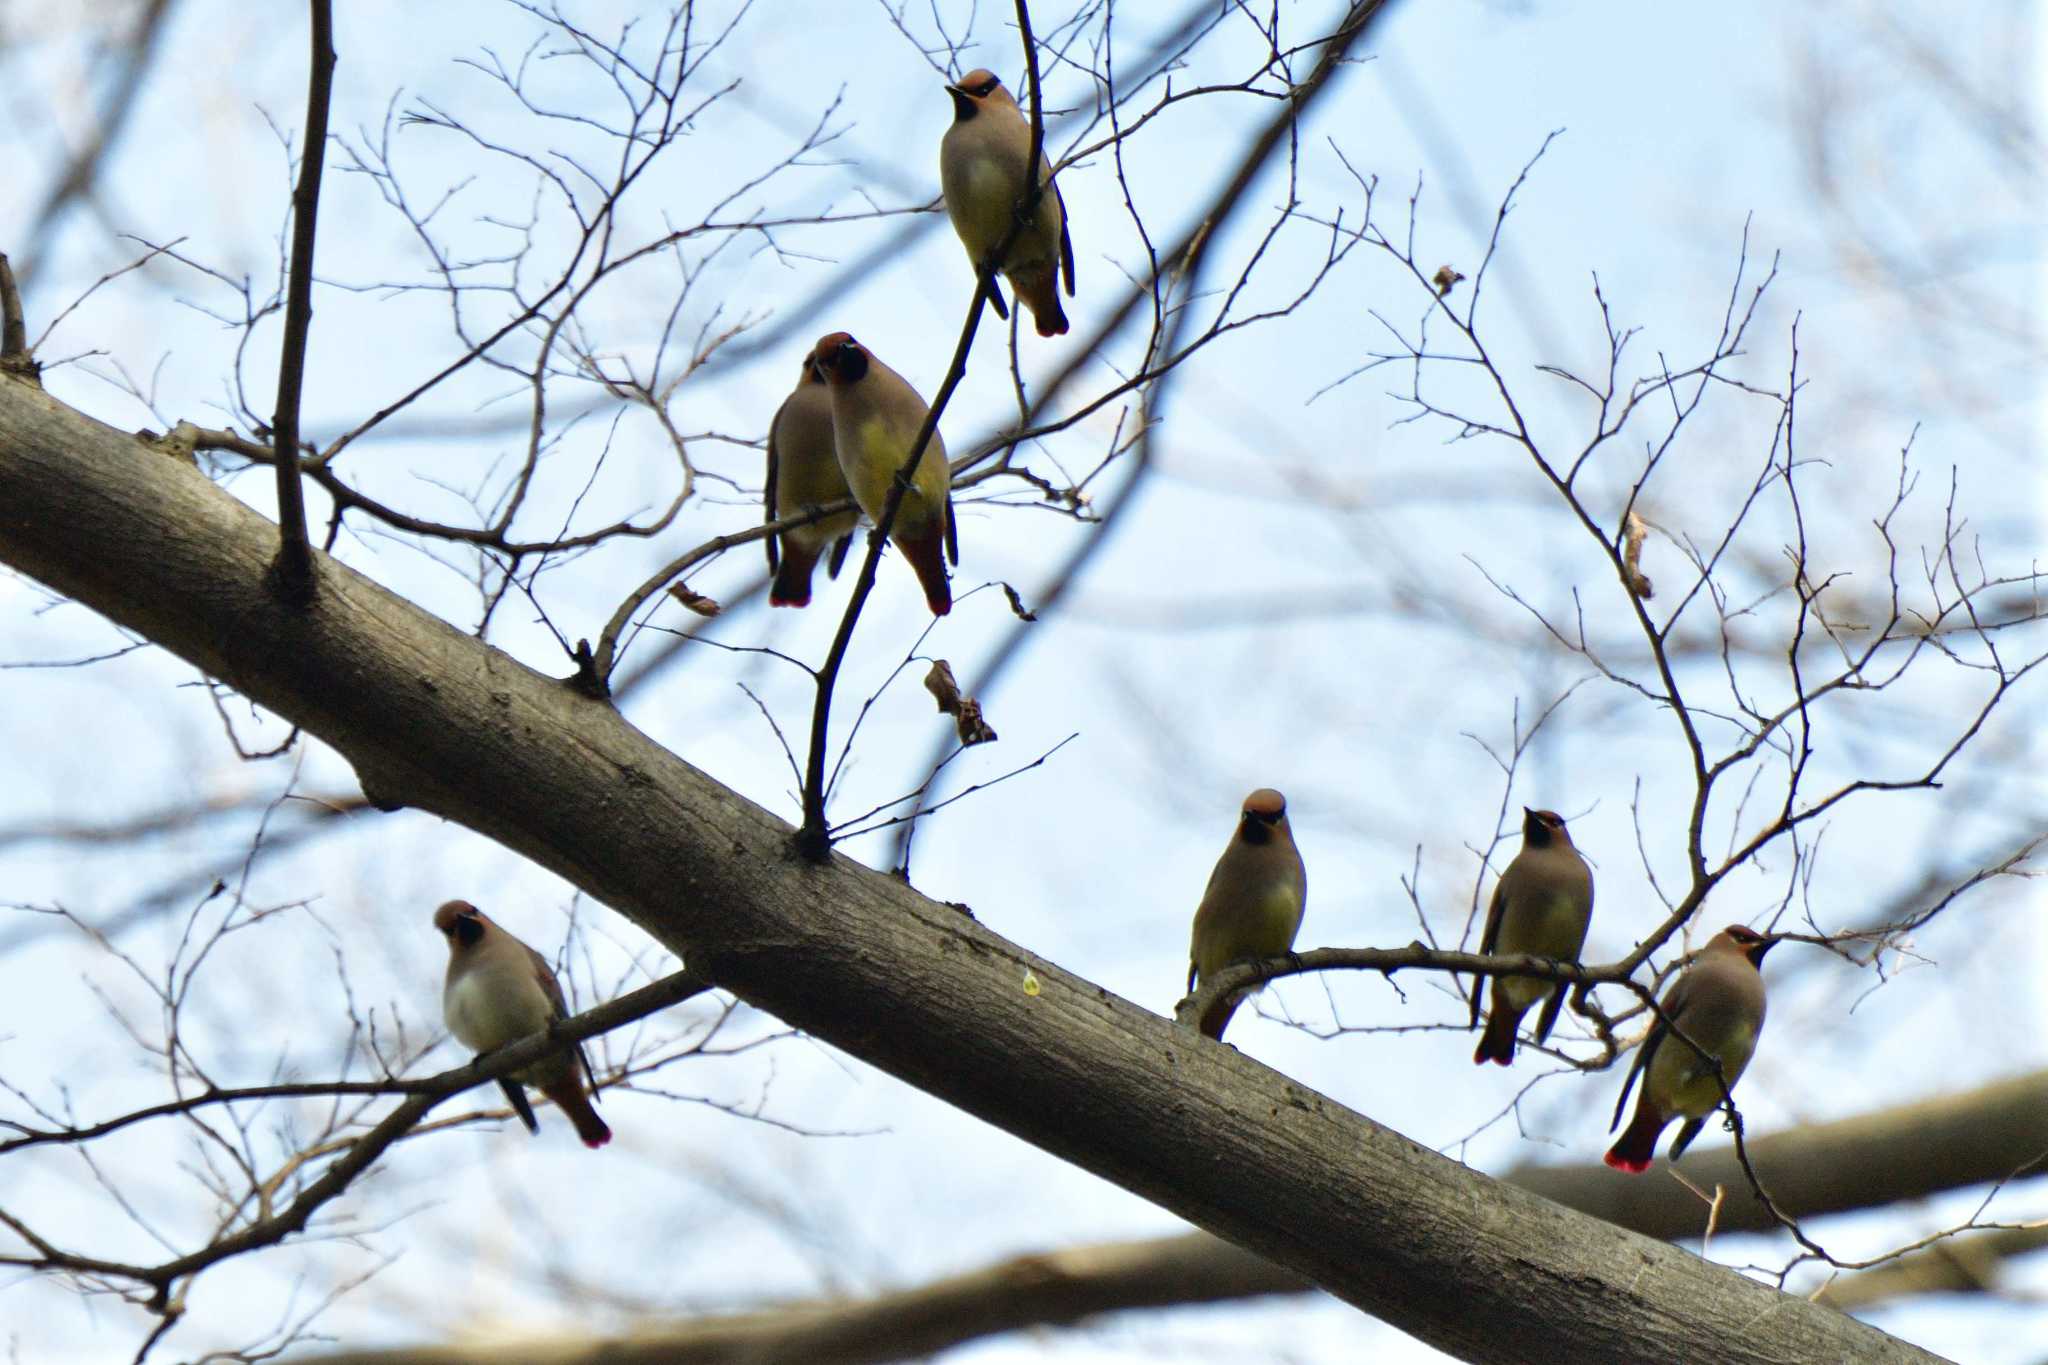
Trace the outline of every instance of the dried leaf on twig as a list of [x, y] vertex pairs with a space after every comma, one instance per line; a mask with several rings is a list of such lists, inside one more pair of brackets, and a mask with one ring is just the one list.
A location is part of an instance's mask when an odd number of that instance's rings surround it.
[[1648, 525], [1635, 510], [1629, 509], [1625, 519], [1623, 538], [1623, 560], [1626, 580], [1630, 590], [1640, 599], [1649, 600], [1655, 595], [1651, 580], [1641, 572], [1639, 565], [1642, 548], [1649, 529]]
[[948, 662], [944, 660], [935, 660], [924, 681], [927, 688], [933, 695], [940, 711], [954, 717], [958, 737], [964, 747], [995, 741], [998, 735], [983, 719], [980, 703], [962, 694]]
[[721, 613], [722, 607], [716, 600], [696, 592], [685, 585], [678, 583], [668, 589], [669, 594], [688, 610], [705, 617], [716, 617]]

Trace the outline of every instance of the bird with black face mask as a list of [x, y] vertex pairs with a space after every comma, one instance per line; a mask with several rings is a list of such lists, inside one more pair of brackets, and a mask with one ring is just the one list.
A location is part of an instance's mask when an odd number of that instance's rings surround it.
[[[440, 905], [434, 916], [435, 927], [448, 940], [450, 959], [444, 986], [444, 1016], [451, 1033], [471, 1049], [483, 1055], [542, 1031], [568, 1015], [563, 991], [544, 958], [468, 902], [457, 900]], [[594, 1109], [594, 1076], [580, 1045], [561, 1049], [500, 1080], [506, 1098], [532, 1134], [539, 1126], [521, 1086], [537, 1088], [570, 1118], [585, 1146], [595, 1149], [611, 1140], [611, 1131]], [[591, 1077], [593, 1089], [586, 1092], [584, 1078]]]
[[[865, 514], [879, 525], [896, 473], [905, 463], [930, 409], [913, 387], [846, 332], [833, 332], [817, 341], [811, 361], [825, 378], [830, 396], [837, 457], [846, 483]], [[944, 559], [959, 563], [950, 491], [950, 469], [943, 441], [934, 429], [900, 504], [889, 535], [918, 577], [934, 616], [948, 614], [952, 598]]]
[[[1305, 867], [1292, 837], [1284, 796], [1276, 790], [1262, 787], [1244, 800], [1236, 830], [1213, 870], [1193, 921], [1188, 990], [1235, 962], [1281, 956], [1290, 951], [1303, 918], [1306, 895]], [[1199, 1021], [1200, 1032], [1220, 1040], [1234, 1011], [1250, 991], [1220, 999]]]
[[[850, 494], [837, 459], [831, 401], [825, 378], [806, 353], [797, 386], [778, 408], [769, 429], [764, 500], [766, 522], [847, 498]], [[836, 578], [848, 550], [858, 514], [850, 509], [763, 539], [773, 579], [769, 605], [803, 608], [810, 600], [815, 564], [830, 546], [829, 574]]]
[[[985, 267], [1012, 231], [1018, 206], [1025, 192], [1032, 139], [1031, 124], [997, 76], [979, 68], [946, 87], [954, 106], [954, 120], [941, 139], [942, 191], [951, 221], [977, 273]], [[1039, 336], [1063, 335], [1070, 328], [1059, 301], [1057, 282], [1063, 278], [1067, 295], [1074, 294], [1074, 259], [1063, 201], [1052, 177], [1049, 159], [1041, 146], [1036, 179], [1043, 188], [1035, 208], [999, 266], [1031, 313]], [[999, 289], [991, 282], [991, 301], [1000, 317], [1009, 317]]]
[[1609, 1166], [1632, 1174], [1647, 1171], [1664, 1128], [1675, 1118], [1686, 1119], [1667, 1155], [1673, 1161], [1680, 1157], [1741, 1076], [1753, 1054], [1766, 1014], [1766, 992], [1759, 965], [1775, 940], [1742, 925], [1732, 925], [1710, 940], [1662, 999], [1658, 1019], [1634, 1059], [1615, 1108], [1616, 1126], [1639, 1074], [1643, 1080], [1633, 1121], [1603, 1159]]
[[[1563, 818], [1553, 811], [1525, 809], [1522, 848], [1504, 870], [1495, 886], [1479, 948], [1481, 954], [1542, 956], [1577, 964], [1588, 930], [1593, 901], [1593, 883], [1590, 869], [1573, 844]], [[1534, 1032], [1535, 1042], [1545, 1041], [1560, 1011], [1569, 983], [1532, 977], [1494, 976], [1487, 1026], [1474, 1055], [1474, 1063], [1512, 1064], [1521, 1018], [1538, 999], [1549, 996]], [[1475, 981], [1471, 998], [1471, 1023], [1477, 1026], [1484, 981]]]

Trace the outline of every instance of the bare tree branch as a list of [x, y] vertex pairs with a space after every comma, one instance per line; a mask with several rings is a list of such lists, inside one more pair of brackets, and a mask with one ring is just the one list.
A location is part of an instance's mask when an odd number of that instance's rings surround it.
[[0, 559], [159, 643], [340, 750], [380, 806], [412, 805], [460, 821], [543, 864], [635, 920], [715, 985], [932, 1093], [1264, 1255], [1404, 1330], [1474, 1360], [1676, 1358], [1690, 1341], [1727, 1340], [1732, 1362], [1811, 1358], [1918, 1361], [1927, 1354], [1817, 1306], [1466, 1171], [1234, 1052], [1181, 1030], [989, 932], [971, 918], [839, 857], [816, 867], [790, 861], [789, 828], [646, 739], [606, 705], [530, 670], [322, 556], [320, 611], [290, 612], [261, 587], [276, 528], [196, 472], [19, 384], [0, 387]]

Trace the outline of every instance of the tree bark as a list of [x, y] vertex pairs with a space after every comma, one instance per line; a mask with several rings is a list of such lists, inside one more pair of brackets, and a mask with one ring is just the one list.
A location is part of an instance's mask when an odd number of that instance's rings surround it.
[[761, 1365], [765, 1362], [800, 1361], [808, 1365], [875, 1365], [927, 1356], [996, 1333], [1068, 1324], [1105, 1312], [1232, 1300], [1259, 1293], [1300, 1293], [1309, 1288], [1299, 1277], [1206, 1233], [1021, 1256], [966, 1274], [857, 1302], [828, 1300], [642, 1328], [620, 1337], [531, 1337], [464, 1345], [342, 1351], [307, 1358], [306, 1365], [500, 1365], [511, 1356], [528, 1365]]
[[[859, 1300], [821, 1300], [653, 1326], [607, 1341], [605, 1361], [662, 1361], [672, 1365], [722, 1365], [737, 1361], [799, 1359], [818, 1365], [859, 1365], [917, 1357], [1004, 1332], [1062, 1326], [1102, 1313], [1188, 1306], [1310, 1291], [1303, 1278], [1233, 1244], [1200, 1232], [1017, 1256], [973, 1272]], [[1752, 1158], [1777, 1197], [1800, 1218], [1872, 1207], [1999, 1180], [2024, 1167], [2039, 1176], [2040, 1115], [2048, 1112], [2048, 1072], [2038, 1072], [1958, 1095], [1750, 1139]], [[1911, 1294], [1991, 1291], [2004, 1261], [2048, 1246], [2048, 1227], [1969, 1231], [1902, 1259], [1831, 1281], [1817, 1298], [1844, 1311]], [[1521, 1167], [1503, 1178], [1651, 1237], [1693, 1237], [1703, 1230], [1706, 1207], [1686, 1185], [1669, 1178], [1622, 1179], [1601, 1164]], [[1727, 1190], [1716, 1225], [1723, 1232], [1767, 1230], [1774, 1225], [1738, 1170], [1732, 1146], [1689, 1153], [1681, 1167], [1694, 1185]], [[457, 1365], [501, 1359], [503, 1345], [352, 1351], [318, 1358], [321, 1365]], [[520, 1338], [519, 1358], [566, 1365], [594, 1344], [585, 1339]]]
[[465, 635], [325, 556], [316, 558], [317, 594], [303, 610], [285, 607], [263, 582], [277, 528], [188, 466], [19, 382], [0, 382], [0, 559], [157, 643], [325, 741], [350, 760], [372, 801], [420, 808], [462, 823], [549, 868], [641, 925], [714, 984], [954, 1105], [1147, 1198], [1446, 1351], [1474, 1361], [1810, 1360], [1915, 1361], [1934, 1357], [1849, 1318], [1467, 1169], [1244, 1057], [1137, 1007], [989, 932], [960, 908], [936, 903], [839, 855], [817, 866], [795, 856], [789, 827], [647, 739], [613, 710]]

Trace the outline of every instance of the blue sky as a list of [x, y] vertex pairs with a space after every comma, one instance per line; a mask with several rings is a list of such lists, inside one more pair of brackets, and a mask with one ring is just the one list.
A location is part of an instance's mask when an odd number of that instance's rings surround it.
[[[1415, 871], [1432, 929], [1456, 937], [1502, 804], [1561, 809], [1600, 878], [1589, 956], [1616, 957], [1661, 916], [1649, 877], [1675, 874], [1687, 784], [1667, 716], [1553, 648], [1487, 576], [1551, 611], [1585, 610], [1628, 667], [1626, 605], [1597, 549], [1513, 448], [1413, 422], [1384, 369], [1314, 397], [1428, 313], [1428, 296], [1363, 245], [1295, 316], [1224, 339], [1190, 363], [1154, 439], [1158, 472], [1074, 594], [983, 698], [1003, 742], [960, 761], [950, 789], [998, 775], [1079, 733], [1050, 763], [940, 813], [918, 837], [914, 881], [1039, 953], [1162, 1013], [1181, 994], [1188, 918], [1245, 790], [1283, 787], [1310, 872], [1305, 944], [1404, 944], [1420, 931], [1401, 879]], [[1916, 75], [1884, 33], [1910, 9], [1466, 4], [1400, 7], [1300, 138], [1303, 211], [1355, 224], [1364, 202], [1346, 165], [1380, 180], [1374, 219], [1398, 241], [1418, 182], [1417, 256], [1473, 272], [1503, 194], [1541, 146], [1488, 277], [1483, 334], [1549, 449], [1584, 441], [1586, 403], [1535, 366], [1597, 367], [1605, 352], [1594, 282], [1632, 341], [1627, 374], [1699, 360], [1721, 325], [1747, 224], [1749, 288], [1779, 264], [1737, 374], [1782, 387], [1796, 318], [1815, 551], [1853, 593], [1883, 578], [1876, 536], [1909, 438], [1923, 483], [1897, 521], [1912, 545], [1939, 534], [1950, 478], [1993, 567], [2022, 570], [2042, 544], [2039, 182], [2002, 176], [1960, 97]], [[916, 1283], [1012, 1253], [1175, 1231], [1178, 1220], [804, 1038], [680, 1063], [654, 1082], [700, 1103], [622, 1094], [606, 1106], [620, 1142], [593, 1159], [562, 1137], [484, 1128], [409, 1144], [390, 1159], [390, 1195], [348, 1209], [395, 1264], [326, 1313], [321, 1329], [361, 1343], [580, 1323], [532, 1281], [603, 1285], [598, 1318]], [[479, 901], [547, 952], [563, 941], [572, 891], [470, 833], [410, 813], [350, 818], [343, 833], [256, 862], [252, 903], [305, 902], [221, 949], [206, 1045], [236, 1075], [331, 1074], [347, 1028], [337, 960], [358, 1002], [436, 1029], [441, 957], [427, 918], [451, 894]], [[736, 202], [775, 217], [929, 203], [949, 106], [936, 73], [878, 5], [757, 6], [702, 74], [705, 91], [742, 78], [627, 205], [623, 242], [692, 221], [799, 138], [836, 97], [835, 143]], [[1885, 982], [1816, 955], [1775, 954], [1771, 1024], [1740, 1097], [1758, 1129], [1861, 1112], [2041, 1067], [2040, 1012], [2041, 895], [2002, 885], [1944, 915], [1916, 943], [1929, 960]], [[192, 0], [91, 207], [71, 211], [29, 280], [31, 318], [45, 319], [150, 241], [269, 288], [290, 170], [277, 134], [302, 122], [302, 33]], [[1283, 982], [1232, 1031], [1242, 1050], [1479, 1169], [1598, 1157], [1618, 1075], [1549, 1075], [1501, 1115], [1543, 1063], [1475, 1073], [1459, 1004], [1441, 984]], [[509, 5], [343, 6], [334, 132], [358, 150], [389, 139], [404, 187], [471, 256], [503, 253], [531, 214], [538, 257], [565, 241], [528, 167], [402, 115], [435, 107], [552, 165], [605, 147], [584, 129], [535, 126], [475, 65], [481, 43], [515, 63], [533, 25]], [[267, 766], [237, 763], [189, 670], [149, 650], [84, 670], [7, 673], [0, 747], [24, 778], [0, 791], [0, 825], [350, 787], [348, 768], [323, 747]], [[337, 150], [323, 196], [322, 279], [312, 348], [307, 434], [328, 442], [453, 354], [444, 299], [365, 286], [430, 278], [414, 234]], [[221, 281], [161, 260], [98, 289], [47, 343], [50, 391], [119, 427], [225, 421], [240, 302]], [[1792, 911], [1850, 924], [1933, 860], [2042, 829], [2037, 681], [2016, 696], [1945, 790], [1848, 803]], [[699, 496], [663, 537], [610, 547], [540, 580], [538, 601], [565, 634], [594, 636], [624, 590], [682, 547], [758, 518], [759, 438], [810, 335], [714, 353], [671, 404], [699, 468]], [[963, 1348], [959, 1361], [1439, 1358], [1338, 1303], [1289, 1298]], [[742, 683], [800, 733], [808, 684], [772, 659], [695, 647], [626, 704], [634, 723], [742, 793], [793, 819], [788, 768]], [[78, 979], [147, 1014], [122, 970], [66, 933], [40, 932], [11, 959], [31, 991], [0, 1060], [38, 1094], [65, 1077], [83, 1114], [139, 1103], [151, 1082]], [[449, 517], [521, 451], [528, 412], [516, 375], [476, 371], [344, 457], [349, 478], [418, 514]], [[906, 221], [897, 216], [693, 251], [676, 336], [774, 323]], [[1011, 620], [992, 579], [1035, 599], [1089, 529], [1039, 509], [963, 503], [958, 608], [925, 643], [974, 689]], [[550, 391], [557, 450], [535, 487], [536, 533], [589, 483], [586, 520], [665, 504], [677, 475], [659, 428], [567, 379]], [[829, 311], [929, 396], [939, 381], [971, 282], [957, 244], [937, 218]], [[6, 846], [7, 900], [117, 917], [177, 869], [239, 868], [254, 814], [113, 860], [46, 845]], [[1175, 237], [1273, 102], [1229, 94], [1188, 102], [1131, 145], [1124, 177], [1154, 240]], [[1752, 480], [1774, 432], [1771, 406], [1730, 390], [1702, 407], [1643, 505], [1672, 534], [1710, 538]], [[1072, 337], [1021, 340], [1021, 372], [1034, 387], [1061, 365], [1144, 258], [1110, 157], [1063, 170], [1080, 280]], [[1935, 666], [1831, 719], [1823, 774], [1909, 771], [1981, 682]], [[318, 1243], [254, 1258], [202, 1280], [181, 1349], [241, 1340], [367, 1257]], [[49, 101], [0, 107], [9, 146], [36, 156], [77, 129], [76, 42], [40, 7], [0, 1], [0, 27], [38, 58]], [[2039, 1311], [1933, 1301], [1884, 1310], [1879, 1324], [1958, 1359], [2023, 1362], [2039, 1355]], [[844, 582], [800, 615], [743, 599], [763, 569], [751, 545], [690, 579], [734, 608], [714, 636], [816, 659], [830, 637]], [[917, 668], [869, 718], [838, 809], [853, 811], [905, 791], [934, 735]], [[18, 1282], [7, 1313], [25, 1359], [95, 1358], [138, 1335], [136, 1314]], [[355, 524], [338, 551], [350, 564], [465, 625], [478, 611], [471, 561]], [[583, 323], [593, 354], [647, 371], [681, 279], [660, 262], [593, 297]], [[1937, 45], [1985, 93], [2038, 76], [2038, 10], [2024, 6], [1945, 22]], [[105, 625], [0, 577], [6, 660], [77, 658], [115, 643]], [[849, 668], [849, 698], [867, 696], [914, 645], [924, 609], [891, 555]], [[987, 325], [943, 431], [956, 456], [1014, 413], [1000, 331]], [[582, 989], [607, 993], [657, 964], [631, 924], [585, 903]], [[1967, 1216], [1975, 1195], [1825, 1226], [1827, 1240], [1870, 1254]], [[1785, 858], [1718, 891], [1701, 927], [1765, 919], [1787, 899]], [[97, 1231], [103, 1196], [55, 1159], [26, 1201], [41, 1218]], [[1312, 270], [1324, 240], [1307, 221], [1286, 230], [1249, 297], [1282, 299]], [[1031, 453], [1041, 471], [1090, 469], [1117, 436], [1113, 407]], [[1578, 683], [1507, 793], [1485, 750]], [[552, 635], [516, 600], [491, 638], [535, 667], [565, 672]], [[1806, 155], [1821, 97], [1840, 137], [1841, 213], [1815, 195]], [[1632, 431], [1587, 472], [1588, 502], [1615, 514], [1644, 439]], [[980, 7], [966, 64], [1018, 70], [1007, 7]], [[1774, 505], [1730, 576], [1767, 583], [1786, 531]], [[1241, 261], [1286, 185], [1269, 173], [1218, 255]], [[1242, 18], [1176, 85], [1251, 68]], [[184, 903], [121, 941], [158, 968], [184, 927]], [[207, 1216], [193, 1189], [162, 1187], [150, 1216], [189, 1235]], [[588, 67], [538, 62], [536, 97], [589, 100]], [[1783, 1242], [1730, 1238], [1713, 1254], [1738, 1266], [1783, 1264]], [[254, 331], [251, 405], [267, 411], [275, 320]], [[1685, 579], [1677, 550], [1653, 536], [1644, 565], [1661, 586]], [[1056, 110], [1090, 98], [1081, 76], [1054, 65], [1045, 80]], [[1126, 336], [1082, 380], [1099, 390], [1136, 357]], [[1430, 392], [1476, 407], [1486, 391], [1454, 368]], [[1879, 291], [1881, 260], [1908, 262], [1919, 294]], [[1119, 53], [1140, 50], [1152, 17], [1117, 12]], [[1744, 657], [1744, 693], [1766, 701], [1783, 677]], [[742, 1009], [720, 1038], [765, 1040], [777, 1026]], [[23, 233], [27, 203], [0, 199], [0, 249]], [[1783, 622], [1767, 599], [1734, 627], [1767, 639]], [[2041, 1217], [2041, 1194], [2018, 1187], [1998, 1214]], [[1285, 22], [1305, 34], [1330, 7], [1293, 5]], [[156, 395], [155, 412], [108, 380], [122, 371]], [[1439, 1030], [1319, 1036], [1336, 1023]], [[252, 742], [284, 733], [229, 703]], [[267, 475], [228, 485], [267, 509]], [[602, 31], [628, 7], [578, 7]], [[159, 1159], [141, 1136], [117, 1160]]]

